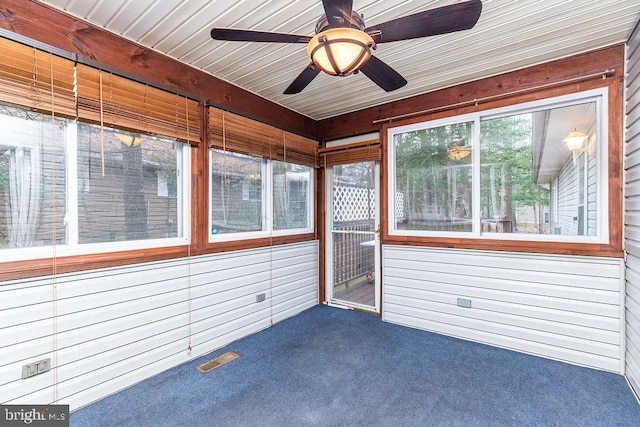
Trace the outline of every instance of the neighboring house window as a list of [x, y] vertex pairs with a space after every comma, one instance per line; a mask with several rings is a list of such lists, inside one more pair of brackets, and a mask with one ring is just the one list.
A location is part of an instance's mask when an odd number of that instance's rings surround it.
[[214, 149], [210, 149], [210, 240], [214, 241], [268, 236], [272, 235], [311, 232], [313, 205], [311, 200], [312, 176], [312, 168], [305, 166], [269, 160], [257, 157]]
[[551, 189], [550, 210], [552, 213], [552, 221], [550, 224], [552, 234], [561, 234], [561, 230], [558, 225], [559, 221], [559, 208], [558, 210], [559, 203], [558, 178], [555, 178], [552, 183]]
[[166, 170], [156, 169], [157, 183], [157, 197], [173, 198], [177, 198], [177, 182], [175, 174], [175, 170]]
[[586, 172], [585, 164], [586, 156], [581, 154], [577, 162], [576, 173], [576, 191], [577, 205], [576, 214], [573, 218], [576, 223], [576, 235], [585, 235], [585, 222], [586, 218], [585, 211], [586, 187], [585, 170]]
[[6, 256], [6, 250], [35, 248], [67, 243], [64, 222], [66, 207], [66, 168], [67, 156], [65, 147], [68, 134], [67, 127], [68, 121], [64, 119], [52, 120], [50, 116], [7, 106], [0, 105], [0, 181], [0, 248]]
[[312, 167], [277, 161], [272, 161], [272, 175], [273, 225], [273, 230], [277, 231], [294, 230], [312, 230], [311, 200], [312, 190]]
[[[493, 238], [599, 242], [608, 242], [607, 162], [606, 113], [607, 90], [603, 89], [435, 121], [391, 128], [388, 135], [390, 160], [389, 191], [389, 230], [392, 235], [481, 237]], [[586, 138], [581, 151], [571, 152], [563, 139], [573, 130], [583, 131]], [[401, 210], [397, 205], [398, 194], [402, 195], [403, 205]]]
[[[6, 260], [51, 256], [51, 249], [46, 249], [55, 243], [57, 256], [170, 245], [186, 242], [187, 236], [183, 210], [189, 204], [183, 203], [188, 190], [188, 160], [185, 156], [184, 144], [168, 139], [104, 128], [102, 133], [100, 126], [67, 119], [54, 119], [50, 116], [8, 106], [0, 106], [0, 191], [0, 247]], [[174, 184], [179, 197], [171, 199], [158, 196], [156, 177], [159, 173]], [[126, 134], [125, 143], [119, 137]]]

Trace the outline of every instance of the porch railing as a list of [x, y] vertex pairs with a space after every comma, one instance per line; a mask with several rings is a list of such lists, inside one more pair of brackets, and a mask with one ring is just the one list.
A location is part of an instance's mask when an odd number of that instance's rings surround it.
[[373, 278], [375, 268], [374, 251], [374, 235], [370, 233], [375, 227], [375, 220], [362, 220], [360, 221], [343, 221], [338, 223], [334, 223], [333, 244], [334, 264], [334, 289], [339, 290], [369, 281]]

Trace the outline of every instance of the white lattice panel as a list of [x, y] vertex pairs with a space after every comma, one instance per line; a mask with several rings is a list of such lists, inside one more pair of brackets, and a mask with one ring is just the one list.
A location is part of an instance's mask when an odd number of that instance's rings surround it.
[[376, 206], [375, 189], [369, 189], [369, 219], [375, 218], [376, 214]]
[[375, 190], [361, 187], [338, 185], [333, 188], [333, 217], [334, 222], [342, 222], [364, 220], [375, 218]]
[[404, 194], [401, 192], [396, 192], [395, 207], [396, 222], [397, 221], [405, 220], [404, 219]]

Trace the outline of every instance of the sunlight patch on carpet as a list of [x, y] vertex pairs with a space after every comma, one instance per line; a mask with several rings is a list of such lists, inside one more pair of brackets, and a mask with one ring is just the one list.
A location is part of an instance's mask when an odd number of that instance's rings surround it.
[[238, 353], [232, 352], [227, 352], [196, 367], [198, 371], [203, 373], [207, 373], [239, 357]]

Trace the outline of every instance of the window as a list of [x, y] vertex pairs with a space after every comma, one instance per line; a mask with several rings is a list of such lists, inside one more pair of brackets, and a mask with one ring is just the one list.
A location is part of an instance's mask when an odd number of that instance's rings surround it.
[[395, 223], [398, 230], [442, 231], [451, 232], [459, 231], [466, 232], [472, 231], [472, 168], [471, 143], [473, 122], [460, 122], [394, 134], [395, 160], [395, 181], [397, 185], [393, 205], [401, 198], [404, 202], [403, 210], [394, 212], [397, 217]]
[[[79, 243], [98, 243], [120, 241], [159, 239], [185, 236], [182, 224], [182, 197], [175, 197], [177, 190], [178, 172], [181, 168], [181, 143], [166, 139], [110, 129], [105, 129], [101, 143], [101, 126], [83, 123], [78, 123], [77, 157], [79, 185], [78, 190], [78, 227]], [[164, 181], [164, 197], [159, 193], [158, 182]], [[105, 172], [103, 177], [101, 153], [104, 149], [104, 164]], [[174, 197], [169, 199], [170, 188]]]
[[63, 119], [52, 120], [50, 116], [7, 106], [0, 106], [0, 186], [0, 249], [35, 248], [67, 243], [63, 221], [66, 209], [66, 163], [65, 142], [67, 138], [67, 120]]
[[[102, 134], [100, 126], [58, 118], [13, 107], [0, 106], [0, 126], [3, 130], [0, 137], [0, 248], [7, 259], [33, 258], [51, 255], [51, 250], [45, 249], [55, 243], [57, 255], [66, 255], [184, 243], [187, 237], [183, 211], [185, 207], [183, 194], [188, 194], [188, 168], [182, 143], [167, 139], [105, 128]], [[159, 197], [157, 185], [159, 176], [163, 176], [168, 188], [173, 188], [176, 198]]]
[[188, 144], [198, 145], [200, 139], [198, 102], [175, 94], [0, 37], [0, 198], [0, 246], [3, 261], [9, 261], [182, 245], [189, 242], [190, 162]]
[[158, 170], [157, 175], [157, 197], [173, 198], [177, 198], [177, 181], [171, 171], [166, 172], [162, 170]]
[[313, 168], [318, 166], [318, 153], [317, 142], [261, 122], [210, 106], [208, 110], [209, 176], [209, 242], [312, 233], [314, 213], [313, 194]]
[[211, 235], [247, 232], [266, 231], [263, 211], [263, 205], [265, 181], [265, 160], [241, 154], [227, 153], [217, 150], [211, 150], [210, 198], [211, 202]]
[[278, 161], [273, 161], [272, 166], [273, 230], [277, 231], [294, 230], [312, 230], [312, 214], [311, 210], [313, 206], [311, 202], [312, 189], [311, 185], [312, 181], [312, 171], [310, 167], [301, 165], [286, 163]]
[[312, 178], [312, 169], [306, 166], [269, 160], [257, 157], [214, 149], [210, 149], [210, 241], [270, 236], [271, 235], [312, 232], [312, 219], [313, 206], [311, 198]]
[[[389, 201], [390, 234], [424, 236], [446, 236], [587, 242], [608, 242], [607, 139], [602, 136], [606, 126], [606, 88], [592, 91], [457, 117], [389, 129], [390, 184]], [[582, 137], [581, 145], [570, 150], [567, 137], [573, 130]]]

